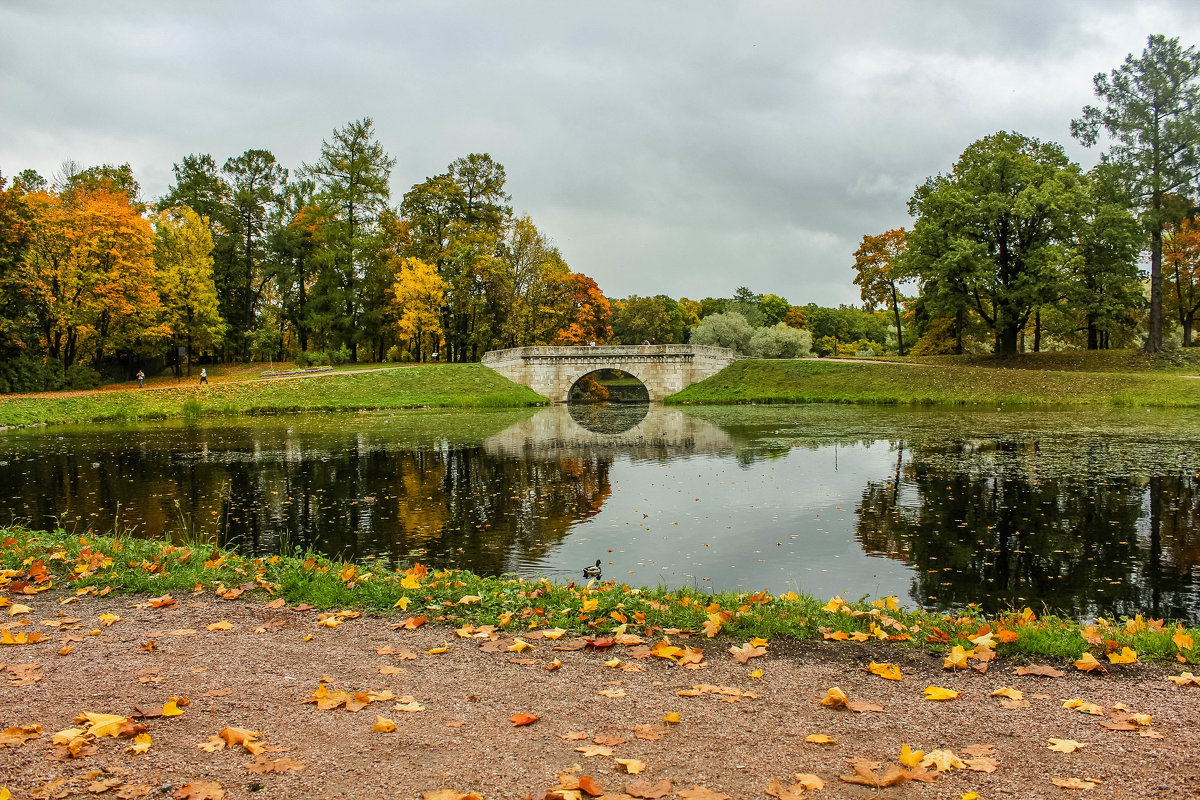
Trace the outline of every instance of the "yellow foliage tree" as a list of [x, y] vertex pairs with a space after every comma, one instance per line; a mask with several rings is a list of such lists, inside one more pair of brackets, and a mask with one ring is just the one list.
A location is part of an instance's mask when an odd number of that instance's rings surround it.
[[445, 302], [445, 283], [433, 266], [414, 258], [401, 260], [391, 294], [391, 308], [400, 337], [411, 342], [413, 355], [419, 361], [424, 361], [428, 353], [436, 351], [442, 332], [440, 311]]
[[187, 374], [191, 376], [192, 356], [195, 347], [208, 348], [220, 342], [224, 334], [225, 327], [220, 316], [213, 270], [213, 243], [208, 220], [185, 206], [162, 212], [155, 217], [156, 239], [154, 261], [157, 269], [158, 289], [165, 312], [165, 322], [176, 342], [181, 342], [186, 354]]

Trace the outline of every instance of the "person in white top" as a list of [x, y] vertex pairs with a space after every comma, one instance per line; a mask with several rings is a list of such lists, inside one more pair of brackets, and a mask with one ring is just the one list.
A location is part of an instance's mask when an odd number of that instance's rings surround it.
[[207, 378], [206, 368], [202, 368], [200, 375], [200, 384], [205, 385], [208, 383]]

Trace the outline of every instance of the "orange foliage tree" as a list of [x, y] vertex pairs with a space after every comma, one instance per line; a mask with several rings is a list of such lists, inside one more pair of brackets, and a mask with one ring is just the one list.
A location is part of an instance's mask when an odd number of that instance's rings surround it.
[[1187, 347], [1195, 345], [1192, 336], [1196, 314], [1200, 311], [1200, 226], [1195, 220], [1185, 220], [1167, 231], [1163, 239], [1164, 305], [1168, 311], [1174, 311], [1182, 329], [1182, 346]]
[[27, 199], [34, 236], [29, 252], [30, 278], [38, 300], [38, 315], [48, 355], [68, 367], [88, 352], [96, 365], [111, 350], [136, 347], [168, 334], [159, 322], [160, 310], [152, 258], [154, 234], [150, 223], [138, 213], [126, 193], [103, 187], [90, 190], [73, 190], [68, 197], [45, 191], [31, 193]]
[[594, 280], [588, 276], [581, 273], [573, 273], [568, 277], [567, 288], [571, 304], [566, 323], [555, 335], [554, 343], [565, 345], [585, 345], [595, 342], [603, 343], [611, 337], [611, 305]]

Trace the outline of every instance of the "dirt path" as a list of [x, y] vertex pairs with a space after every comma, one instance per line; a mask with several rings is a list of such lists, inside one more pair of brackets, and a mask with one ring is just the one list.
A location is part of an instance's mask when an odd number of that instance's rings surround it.
[[[198, 373], [191, 377], [179, 380], [169, 377], [158, 377], [146, 380], [144, 386], [140, 388], [133, 382], [110, 384], [94, 389], [18, 394], [6, 395], [0, 398], [0, 403], [5, 399], [40, 399], [76, 397], [102, 394], [112, 392], [171, 390], [186, 388], [201, 388]], [[392, 371], [410, 368], [417, 364], [406, 364], [393, 366], [319, 372], [261, 378], [256, 375], [214, 376], [209, 376], [209, 385], [220, 385], [234, 383], [274, 381], [376, 372]]]
[[[982, 798], [1183, 798], [1200, 793], [1194, 738], [1200, 719], [1200, 690], [1163, 680], [1180, 671], [1164, 666], [1119, 666], [1108, 676], [1067, 669], [1064, 677], [1017, 676], [1012, 663], [993, 663], [987, 674], [945, 672], [940, 658], [871, 644], [770, 642], [767, 655], [738, 665], [727, 650], [730, 641], [674, 636], [672, 642], [701, 647], [706, 660], [688, 669], [631, 644], [595, 649], [578, 640], [523, 636], [532, 647], [517, 653], [512, 637], [465, 638], [432, 623], [411, 630], [395, 629], [399, 619], [352, 618], [334, 628], [319, 626], [317, 613], [198, 594], [179, 598], [177, 605], [151, 609], [144, 598], [89, 598], [64, 606], [52, 593], [16, 599], [33, 610], [3, 621], [10, 633], [46, 633], [49, 643], [0, 646], [0, 727], [40, 725], [44, 734], [0, 749], [0, 783], [16, 797], [213, 797], [250, 798], [461, 798], [469, 791], [491, 798], [541, 798], [558, 786], [602, 788], [605, 797], [762, 798], [774, 779], [791, 788], [798, 773], [818, 776], [826, 789], [781, 795], [788, 798], [958, 798], [973, 790]], [[152, 746], [141, 756], [128, 751], [131, 739], [99, 738], [71, 758], [68, 747], [52, 747], [51, 734], [75, 727], [75, 715], [157, 713], [171, 697], [188, 697], [181, 716], [144, 718]], [[854, 758], [894, 765], [904, 743], [925, 751], [952, 750], [965, 766], [884, 789], [846, 783], [838, 776], [855, 774]], [[1149, 729], [1106, 731], [1110, 716], [1092, 716], [1062, 707], [1070, 698], [1154, 715]], [[323, 680], [329, 689], [377, 693], [358, 713], [306, 704]], [[257, 758], [240, 745], [215, 750], [226, 727], [256, 731], [266, 748]], [[883, 709], [859, 713], [818, 703], [833, 686]], [[887, 681], [861, 669], [873, 659], [898, 662], [904, 679]], [[1057, 787], [1054, 778], [1102, 780], [1090, 794]], [[922, 691], [931, 684], [960, 691], [958, 700], [926, 702]], [[1009, 709], [989, 693], [1006, 686], [1025, 692]], [[1084, 743], [1076, 753], [1048, 750], [1051, 737]], [[394, 721], [393, 732], [372, 731], [377, 715]], [[522, 713], [539, 719], [518, 727], [509, 720]], [[822, 746], [805, 740], [817, 733], [837, 740]], [[102, 628], [102, 613], [122, 618]]]

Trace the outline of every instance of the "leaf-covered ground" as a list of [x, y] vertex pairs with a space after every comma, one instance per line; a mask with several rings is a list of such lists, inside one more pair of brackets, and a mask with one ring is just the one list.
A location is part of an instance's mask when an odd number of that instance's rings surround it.
[[1200, 717], [1200, 686], [1180, 677], [1190, 665], [1109, 664], [1085, 671], [1065, 662], [1037, 665], [984, 656], [989, 648], [927, 653], [881, 642], [708, 639], [703, 631], [579, 636], [554, 629], [516, 632], [428, 623], [416, 606], [396, 617], [324, 612], [283, 603], [220, 598], [210, 589], [167, 597], [78, 594], [67, 586], [12, 596], [0, 622], [14, 643], [0, 645], [0, 796], [27, 797], [401, 797], [936, 798], [1185, 797], [1200, 789], [1200, 768], [1192, 746]]

